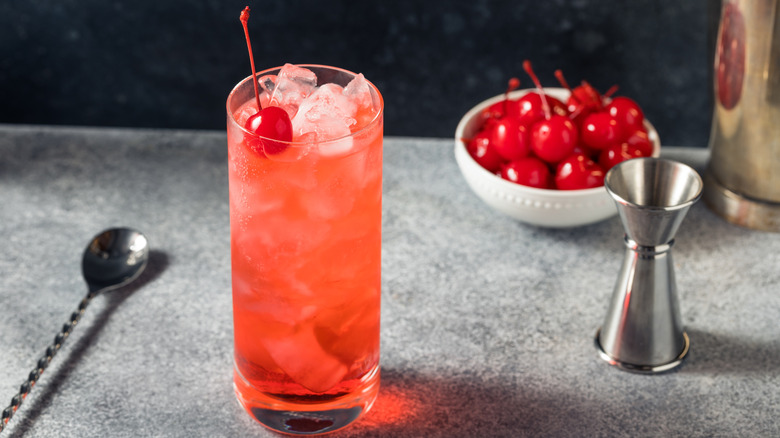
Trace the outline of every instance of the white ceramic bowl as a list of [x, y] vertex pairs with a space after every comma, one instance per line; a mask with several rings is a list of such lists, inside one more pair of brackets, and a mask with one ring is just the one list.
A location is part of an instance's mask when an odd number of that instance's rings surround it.
[[[616, 207], [603, 186], [589, 189], [575, 190], [557, 190], [539, 189], [521, 185], [505, 180], [480, 166], [469, 154], [462, 139], [470, 139], [475, 135], [479, 126], [479, 116], [489, 106], [504, 99], [503, 94], [481, 102], [465, 114], [458, 124], [455, 134], [455, 158], [462, 173], [471, 189], [488, 205], [498, 211], [523, 222], [538, 226], [559, 228], [581, 226], [601, 221], [613, 216], [617, 213]], [[645, 126], [653, 146], [653, 156], [660, 156], [660, 142], [657, 132], [650, 122], [645, 120]], [[545, 93], [565, 102], [569, 95], [568, 90], [561, 88], [545, 88]], [[510, 99], [517, 99], [528, 92], [537, 91], [531, 88], [510, 93]]]

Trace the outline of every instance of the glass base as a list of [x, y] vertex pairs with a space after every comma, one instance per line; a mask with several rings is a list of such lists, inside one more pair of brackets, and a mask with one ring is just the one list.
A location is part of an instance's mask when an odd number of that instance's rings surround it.
[[281, 411], [253, 407], [248, 410], [252, 416], [263, 425], [275, 431], [288, 434], [303, 435], [315, 435], [334, 431], [349, 425], [363, 413], [362, 408], [356, 407], [349, 409], [339, 409], [320, 411]]
[[378, 394], [380, 373], [378, 366], [366, 375], [362, 384], [351, 393], [332, 400], [315, 403], [291, 403], [287, 401], [281, 401], [277, 398], [259, 391], [253, 387], [236, 372], [234, 378], [234, 387], [238, 401], [253, 418], [266, 427], [277, 432], [293, 435], [316, 435], [336, 431], [350, 424], [370, 410]]

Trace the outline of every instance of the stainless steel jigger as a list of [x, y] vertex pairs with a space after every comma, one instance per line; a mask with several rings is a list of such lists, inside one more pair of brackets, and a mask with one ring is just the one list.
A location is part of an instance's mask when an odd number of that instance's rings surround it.
[[623, 162], [612, 168], [605, 177], [605, 187], [615, 202], [624, 227], [626, 250], [623, 263], [603, 326], [596, 334], [596, 344], [603, 359], [622, 370], [651, 374], [667, 371], [680, 365], [688, 351], [690, 342], [681, 322], [671, 250], [675, 235], [688, 210], [701, 196], [703, 183], [697, 172], [688, 166], [674, 161], [654, 158], [638, 158]]

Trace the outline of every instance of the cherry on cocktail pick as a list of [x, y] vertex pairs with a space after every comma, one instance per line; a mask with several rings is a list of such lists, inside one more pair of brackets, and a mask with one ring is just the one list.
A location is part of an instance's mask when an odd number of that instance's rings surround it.
[[273, 154], [281, 152], [286, 148], [285, 144], [280, 142], [288, 142], [292, 141], [292, 126], [290, 118], [287, 112], [282, 108], [271, 106], [263, 108], [260, 102], [256, 73], [250, 39], [248, 31], [249, 8], [247, 5], [240, 15], [240, 20], [243, 26], [249, 54], [256, 100], [258, 112], [247, 119], [243, 128], [261, 137], [279, 141], [275, 142], [267, 141], [260, 144], [266, 154]]

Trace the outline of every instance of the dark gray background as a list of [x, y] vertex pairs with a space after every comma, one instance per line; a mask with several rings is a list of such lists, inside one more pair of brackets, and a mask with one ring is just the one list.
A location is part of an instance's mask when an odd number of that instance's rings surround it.
[[636, 0], [632, 1], [586, 0], [525, 1], [497, 0], [422, 1], [418, 0], [373, 1], [324, 0], [226, 1], [5, 0], [0, 7], [0, 123], [224, 129], [224, 101], [233, 84], [250, 73], [239, 13], [247, 2], [252, 8], [250, 26], [257, 66], [268, 67], [290, 62], [330, 64], [362, 72], [380, 88], [386, 100], [386, 135], [450, 137], [461, 115], [477, 102], [502, 92], [509, 77], [520, 76], [524, 87], [532, 84], [520, 67], [524, 58], [532, 60], [544, 86], [557, 86], [553, 71], [561, 67], [571, 84], [586, 79], [602, 91], [617, 83], [621, 93], [638, 101], [657, 128], [665, 145], [706, 146], [711, 120], [711, 42], [718, 9], [717, 1]]

